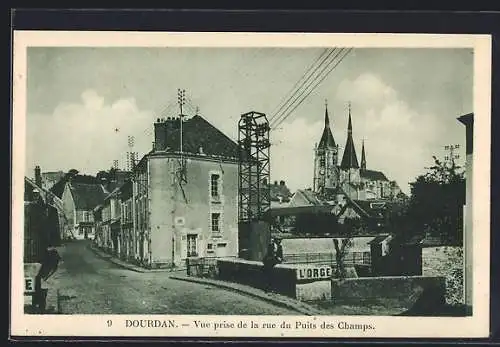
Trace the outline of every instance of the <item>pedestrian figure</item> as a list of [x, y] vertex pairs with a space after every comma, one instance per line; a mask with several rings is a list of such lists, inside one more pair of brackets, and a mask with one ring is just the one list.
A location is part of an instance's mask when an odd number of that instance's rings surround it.
[[264, 291], [268, 292], [270, 291], [274, 291], [273, 285], [273, 269], [275, 265], [281, 263], [283, 260], [283, 252], [280, 239], [273, 239], [268, 246], [266, 254], [263, 261], [264, 283]]
[[41, 262], [42, 265], [39, 274], [40, 278], [46, 281], [49, 277], [53, 275], [57, 269], [61, 258], [59, 254], [55, 248], [49, 247], [46, 251], [44, 256]]

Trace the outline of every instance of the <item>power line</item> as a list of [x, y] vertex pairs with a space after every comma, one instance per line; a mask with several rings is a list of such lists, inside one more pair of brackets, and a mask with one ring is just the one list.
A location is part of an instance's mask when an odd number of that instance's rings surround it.
[[[308, 68], [301, 77], [294, 85], [290, 90], [283, 98], [280, 102], [271, 113], [273, 115], [270, 119], [271, 122], [273, 118], [284, 106], [285, 106], [287, 102], [289, 102], [294, 93], [295, 90], [301, 81], [310, 73], [313, 68], [317, 63], [329, 50], [330, 49], [324, 49], [322, 52], [316, 59]], [[318, 66], [315, 70], [323, 63], [324, 59], [323, 60]], [[277, 107], [281, 105], [281, 107]]]
[[[288, 99], [286, 103], [275, 113], [272, 115], [270, 123], [275, 122], [285, 112], [293, 105], [297, 98], [293, 99], [298, 93], [302, 94], [317, 77], [316, 72], [322, 67], [324, 68], [318, 73], [321, 74], [328, 65], [331, 64], [330, 57], [335, 53], [336, 48], [327, 54], [327, 56], [322, 59], [320, 63], [316, 66], [312, 72], [307, 78], [307, 79], [301, 82], [299, 86], [292, 94]], [[300, 92], [306, 83], [308, 85], [305, 89]], [[333, 57], [332, 61], [337, 57], [340, 51]], [[311, 83], [310, 80], [314, 75], [314, 77]], [[286, 106], [285, 110], [283, 108]]]
[[[334, 51], [331, 52], [328, 57], [329, 59], [325, 63], [324, 59], [317, 67], [314, 72], [316, 72], [320, 67], [322, 68], [314, 77], [312, 81], [309, 81], [310, 78], [308, 78], [292, 96], [294, 99], [288, 105], [285, 109], [280, 112], [273, 117], [271, 123], [275, 123], [286, 114], [286, 113], [294, 104], [308, 89], [321, 75], [328, 67], [331, 63], [332, 64], [342, 51], [342, 49], [336, 53], [334, 57], [330, 59], [331, 54], [333, 54]], [[304, 86], [307, 81], [307, 84], [304, 88]], [[310, 75], [312, 76], [308, 76], [311, 77], [314, 75]]]
[[[339, 64], [352, 49], [351, 47], [345, 51], [342, 48], [331, 61], [324, 67], [320, 73], [320, 75], [316, 76], [314, 81], [305, 88], [294, 100], [280, 116], [274, 119], [274, 124], [271, 125], [272, 128], [279, 126], [283, 121], [287, 119], [292, 112], [308, 97], [311, 93], [329, 74], [333, 69], [339, 65]], [[288, 111], [288, 110], [298, 98], [304, 94], [306, 93], [299, 101], [292, 109]], [[333, 64], [336, 58], [343, 52], [345, 52], [343, 56], [334, 64]], [[314, 83], [311, 90], [309, 90], [306, 94], [307, 89]], [[321, 77], [321, 74], [327, 69], [328, 69], [326, 73]], [[287, 111], [287, 113], [283, 113]]]

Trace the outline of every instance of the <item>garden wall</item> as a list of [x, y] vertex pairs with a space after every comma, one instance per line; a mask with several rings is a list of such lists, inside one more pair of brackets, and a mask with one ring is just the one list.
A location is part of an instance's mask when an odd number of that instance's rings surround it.
[[392, 301], [394, 305], [398, 305], [401, 307], [410, 307], [423, 296], [432, 297], [433, 304], [438, 305], [444, 304], [445, 296], [445, 277], [409, 276], [396, 276], [394, 277], [376, 277], [358, 278], [339, 280], [336, 279], [332, 280], [332, 301], [339, 304], [358, 304], [364, 301], [369, 302], [377, 302]]

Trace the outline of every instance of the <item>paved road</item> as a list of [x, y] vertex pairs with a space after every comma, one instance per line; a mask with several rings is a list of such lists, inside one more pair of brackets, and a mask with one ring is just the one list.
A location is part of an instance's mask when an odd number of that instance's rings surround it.
[[86, 241], [74, 241], [61, 247], [60, 252], [63, 259], [57, 272], [49, 281], [51, 288], [59, 288], [60, 311], [64, 314], [216, 314], [227, 315], [231, 314], [244, 315], [297, 315], [295, 311], [288, 310], [257, 299], [211, 286], [169, 279], [170, 272], [144, 273], [139, 273], [119, 267], [99, 257], [87, 247]]

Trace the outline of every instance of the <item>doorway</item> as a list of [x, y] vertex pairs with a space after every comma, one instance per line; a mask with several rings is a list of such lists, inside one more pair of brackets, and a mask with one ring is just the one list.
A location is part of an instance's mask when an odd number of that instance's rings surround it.
[[197, 239], [198, 235], [196, 234], [188, 234], [187, 237], [187, 257], [196, 257], [198, 256], [197, 247]]

